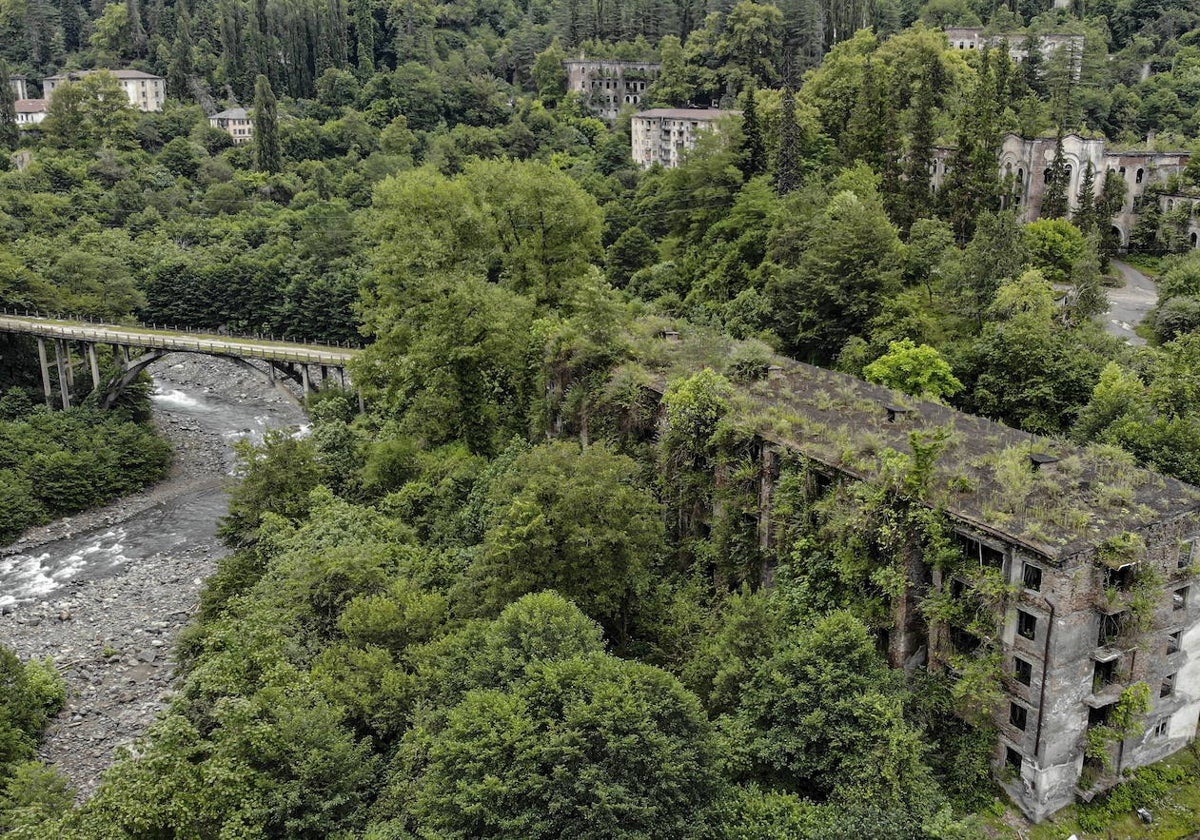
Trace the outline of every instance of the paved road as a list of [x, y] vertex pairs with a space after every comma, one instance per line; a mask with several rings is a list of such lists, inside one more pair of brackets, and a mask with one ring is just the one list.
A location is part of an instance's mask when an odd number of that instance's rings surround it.
[[1107, 329], [1113, 334], [1125, 339], [1130, 345], [1144, 345], [1146, 340], [1134, 332], [1134, 328], [1143, 321], [1148, 312], [1154, 307], [1157, 301], [1157, 290], [1155, 282], [1131, 266], [1118, 260], [1113, 260], [1112, 265], [1121, 273], [1125, 284], [1120, 288], [1106, 290], [1110, 304], [1108, 312], [1104, 316]]
[[129, 327], [57, 321], [28, 317], [2, 315], [0, 319], [0, 332], [12, 332], [58, 339], [90, 341], [98, 343], [162, 349], [170, 351], [197, 352], [215, 355], [255, 358], [320, 365], [343, 366], [360, 352], [356, 349], [266, 341], [251, 341], [234, 338], [228, 339], [182, 333], [142, 330]]

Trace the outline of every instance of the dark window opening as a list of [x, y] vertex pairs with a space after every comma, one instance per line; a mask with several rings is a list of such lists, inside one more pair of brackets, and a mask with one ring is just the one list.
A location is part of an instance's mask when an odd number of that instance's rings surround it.
[[962, 534], [957, 534], [956, 538], [960, 551], [968, 560], [977, 562], [981, 565], [998, 569], [1003, 569], [1004, 553], [977, 540]]
[[1128, 589], [1132, 584], [1134, 580], [1134, 572], [1135, 566], [1131, 564], [1116, 569], [1110, 568], [1106, 568], [1104, 585], [1106, 589], [1118, 589], [1124, 591]]
[[1016, 703], [1010, 703], [1010, 722], [1013, 726], [1022, 731], [1026, 730], [1028, 715], [1028, 710], [1024, 707]]
[[[1195, 537], [1182, 542], [1177, 565], [1178, 569], [1184, 569], [1190, 567], [1193, 563], [1197, 555], [1197, 546], [1200, 542], [1200, 538]], [[1194, 240], [1197, 234], [1192, 234]], [[1193, 241], [1193, 247], [1196, 242]]]
[[1040, 591], [1042, 579], [1042, 569], [1028, 563], [1024, 563], [1023, 568], [1023, 583], [1025, 588], [1035, 591]]
[[1089, 728], [1096, 726], [1104, 726], [1109, 722], [1112, 712], [1116, 704], [1114, 703], [1107, 705], [1089, 709], [1088, 724]]
[[1186, 608], [1188, 604], [1189, 587], [1184, 587], [1174, 591], [1172, 595], [1173, 609], [1178, 611]]
[[1102, 615], [1100, 618], [1100, 627], [1098, 637], [1098, 645], [1102, 647], [1107, 646], [1114, 642], [1121, 633], [1126, 613], [1118, 613], [1110, 615]]
[[1018, 610], [1018, 618], [1017, 631], [1019, 635], [1027, 639], [1033, 640], [1036, 636], [1037, 621], [1036, 617], [1022, 610]]
[[1159, 697], [1163, 698], [1171, 696], [1174, 692], [1177, 674], [1171, 674], [1164, 678], [1160, 686]]
[[1023, 685], [1030, 686], [1032, 677], [1032, 663], [1019, 658], [1014, 658], [1014, 678]]
[[1135, 178], [1135, 182], [1139, 184], [1143, 182], [1144, 174], [1144, 170], [1140, 168], [1136, 171]]
[[1006, 747], [1006, 755], [1005, 760], [1007, 765], [1015, 770], [1019, 771], [1021, 769], [1022, 761], [1022, 757], [1020, 753], [1011, 747]]
[[1168, 733], [1169, 730], [1170, 716], [1166, 716], [1157, 722], [1153, 730], [1153, 737], [1158, 738], [1165, 737]]
[[1098, 692], [1116, 681], [1117, 669], [1116, 671], [1117, 660], [1112, 660], [1105, 662], [1096, 662], [1094, 667], [1093, 688], [1093, 692]]
[[1178, 652], [1181, 648], [1181, 641], [1182, 631], [1176, 631], [1168, 635], [1168, 640], [1166, 653], [1170, 654]]
[[951, 645], [957, 653], [964, 654], [970, 654], [978, 650], [981, 645], [981, 640], [977, 637], [964, 629], [953, 626], [950, 630], [950, 637]]

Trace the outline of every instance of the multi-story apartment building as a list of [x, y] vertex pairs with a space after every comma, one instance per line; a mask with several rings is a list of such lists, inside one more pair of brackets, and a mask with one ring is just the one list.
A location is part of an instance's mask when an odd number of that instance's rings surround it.
[[650, 84], [656, 79], [661, 69], [661, 64], [654, 62], [621, 61], [613, 60], [590, 60], [582, 58], [563, 62], [568, 76], [567, 91], [579, 93], [587, 107], [602, 118], [611, 121], [616, 119], [621, 109], [627, 106], [638, 107], [642, 101]]
[[44, 97], [48, 100], [52, 97], [54, 91], [66, 83], [78, 80], [96, 72], [109, 72], [117, 78], [133, 106], [143, 111], [161, 111], [165, 100], [165, 80], [161, 77], [135, 70], [121, 69], [123, 70], [101, 71], [95, 70], [73, 71], [48, 77], [43, 80]]
[[239, 107], [225, 110], [207, 118], [211, 126], [226, 131], [233, 139], [234, 145], [240, 145], [249, 142], [253, 136], [253, 120], [246, 109]]
[[[834, 492], [845, 482], [870, 481], [884, 470], [886, 451], [913, 453], [913, 435], [941, 435], [944, 443], [919, 502], [940, 513], [953, 536], [954, 560], [925, 554], [919, 534], [911, 534], [897, 556], [874, 559], [899, 571], [906, 581], [903, 594], [890, 596], [891, 624], [880, 636], [894, 667], [928, 667], [956, 678], [975, 667], [991, 675], [997, 693], [978, 709], [998, 727], [992, 759], [996, 777], [1029, 817], [1039, 821], [1081, 796], [1087, 798], [1114, 782], [1122, 772], [1157, 761], [1195, 740], [1200, 704], [1200, 489], [1134, 466], [1129, 456], [1033, 435], [830, 371], [777, 357], [765, 380], [742, 386], [737, 417], [728, 418], [754, 441], [748, 453], [758, 470], [738, 470], [738, 479], [757, 502], [758, 538], [769, 564], [776, 532], [772, 509], [783, 476], [794, 494], [797, 477], [819, 494]], [[668, 377], [696, 371], [699, 359], [728, 357], [733, 342], [696, 329], [683, 336], [672, 331], [661, 364], [663, 376], [650, 390], [661, 395]], [[1147, 709], [1122, 720], [1140, 693], [1147, 695]], [[951, 611], [924, 608], [939, 598]], [[762, 579], [770, 582], [773, 570], [764, 567]]]
[[643, 168], [648, 168], [657, 163], [666, 168], [675, 168], [682, 162], [686, 152], [694, 148], [700, 135], [707, 132], [720, 131], [720, 121], [729, 116], [740, 115], [740, 111], [714, 109], [655, 109], [635, 114], [631, 122], [632, 159]]

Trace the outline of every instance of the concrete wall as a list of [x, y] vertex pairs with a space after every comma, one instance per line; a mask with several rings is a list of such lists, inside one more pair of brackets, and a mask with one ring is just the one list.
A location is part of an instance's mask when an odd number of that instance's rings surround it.
[[648, 89], [661, 70], [661, 64], [654, 62], [641, 62], [581, 60], [563, 62], [568, 76], [567, 90], [581, 95], [587, 107], [606, 120], [615, 120], [621, 108], [627, 105], [640, 106]]

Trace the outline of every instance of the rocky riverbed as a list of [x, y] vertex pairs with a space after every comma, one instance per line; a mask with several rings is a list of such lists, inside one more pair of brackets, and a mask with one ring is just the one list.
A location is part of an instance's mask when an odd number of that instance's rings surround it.
[[167, 357], [151, 369], [155, 379], [154, 422], [177, 452], [169, 479], [111, 505], [34, 529], [0, 553], [0, 571], [10, 571], [8, 588], [0, 588], [0, 641], [23, 658], [51, 658], [67, 681], [68, 705], [51, 726], [41, 750], [41, 757], [61, 769], [85, 799], [97, 788], [103, 770], [113, 763], [120, 749], [144, 733], [170, 698], [174, 676], [173, 650], [176, 637], [195, 612], [203, 583], [227, 551], [217, 536], [217, 522], [226, 509], [234, 439], [261, 435], [268, 428], [303, 424], [303, 413], [291, 399], [248, 371], [221, 360], [180, 355]]

